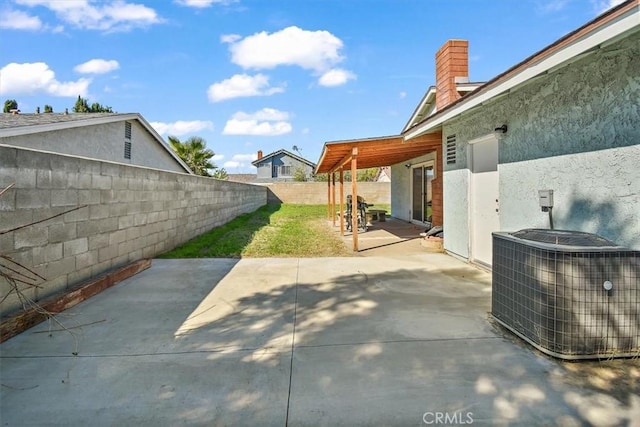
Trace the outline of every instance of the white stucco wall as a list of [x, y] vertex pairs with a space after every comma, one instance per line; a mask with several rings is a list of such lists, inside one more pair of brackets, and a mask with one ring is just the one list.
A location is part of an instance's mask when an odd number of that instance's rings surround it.
[[469, 202], [468, 191], [470, 174], [468, 169], [460, 169], [444, 172], [443, 191], [443, 202], [444, 214], [443, 218], [444, 240], [444, 247], [447, 251], [465, 258], [469, 258]]
[[401, 220], [410, 221], [412, 216], [412, 203], [411, 180], [411, 168], [406, 168], [406, 164], [416, 165], [431, 160], [435, 160], [436, 154], [434, 151], [425, 155], [397, 164], [391, 166], [391, 208], [392, 216]]
[[136, 121], [132, 121], [132, 136], [131, 159], [124, 159], [124, 147], [125, 121], [72, 128], [25, 135], [0, 138], [0, 143], [10, 145], [84, 157], [148, 167], [177, 172], [187, 173], [157, 141], [145, 128]]
[[640, 250], [640, 166], [640, 145], [504, 164], [499, 167], [501, 210], [501, 228], [506, 231], [514, 231], [526, 228], [549, 228], [549, 215], [541, 211], [538, 200], [538, 189], [554, 189], [553, 221], [555, 229], [578, 230], [598, 234], [624, 246]]
[[465, 249], [469, 244], [469, 204], [466, 196], [469, 180], [468, 159], [469, 141], [492, 132], [497, 125], [508, 124], [508, 131], [499, 144], [499, 200], [500, 230], [511, 231], [533, 227], [548, 227], [548, 215], [540, 210], [537, 190], [554, 189], [554, 228], [591, 232], [601, 235], [617, 243], [640, 250], [640, 113], [640, 31], [613, 43], [508, 94], [446, 123], [443, 127], [443, 136], [457, 135], [457, 163], [445, 166], [444, 185], [444, 201], [445, 249], [465, 257]]

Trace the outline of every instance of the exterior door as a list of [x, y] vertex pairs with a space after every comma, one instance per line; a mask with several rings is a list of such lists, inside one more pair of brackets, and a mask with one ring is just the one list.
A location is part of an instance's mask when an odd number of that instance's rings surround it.
[[471, 260], [488, 266], [492, 265], [492, 232], [499, 231], [500, 226], [499, 217], [499, 198], [498, 153], [498, 140], [494, 138], [470, 145], [471, 149], [471, 166], [470, 211], [471, 234], [470, 236]]
[[433, 164], [426, 164], [412, 167], [412, 218], [413, 222], [423, 223], [431, 220], [432, 210], [432, 183], [434, 176], [434, 169]]

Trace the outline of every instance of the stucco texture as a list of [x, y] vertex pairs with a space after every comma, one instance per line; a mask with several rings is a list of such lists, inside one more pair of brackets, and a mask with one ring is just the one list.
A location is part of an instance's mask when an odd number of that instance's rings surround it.
[[[496, 126], [508, 124], [508, 131], [499, 144], [500, 227], [505, 232], [523, 228], [548, 226], [548, 216], [541, 212], [538, 203], [538, 189], [554, 189], [554, 228], [594, 232], [631, 248], [640, 249], [640, 221], [637, 216], [640, 211], [640, 127], [640, 31], [626, 38], [596, 51], [547, 75], [534, 79], [528, 84], [498, 98], [494, 101], [445, 124], [443, 133], [444, 137], [455, 134], [458, 142], [458, 158], [455, 165], [445, 165], [445, 171], [467, 170], [467, 141], [491, 133]], [[468, 237], [459, 233], [446, 235], [446, 231], [466, 227], [469, 221], [468, 216], [453, 214], [447, 210], [468, 212], [466, 201], [453, 182], [446, 183], [449, 175], [445, 173], [445, 246], [460, 247]]]
[[10, 145], [95, 159], [142, 166], [171, 171], [186, 173], [176, 160], [172, 157], [147, 130], [136, 121], [130, 121], [132, 125], [131, 146], [131, 159], [124, 159], [124, 147], [125, 121], [71, 128], [24, 135], [0, 138], [0, 143]]

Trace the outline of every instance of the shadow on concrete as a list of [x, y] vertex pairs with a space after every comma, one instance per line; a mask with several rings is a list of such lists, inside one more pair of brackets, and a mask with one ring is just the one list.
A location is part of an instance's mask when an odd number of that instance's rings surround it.
[[[363, 233], [358, 233], [358, 253], [363, 256], [399, 254], [403, 253], [405, 254], [425, 252], [425, 248], [420, 245], [421, 239], [420, 233], [425, 232], [425, 227], [395, 218], [387, 218], [384, 222], [376, 221], [372, 222], [367, 231]], [[344, 242], [350, 249], [352, 246], [352, 232], [345, 232], [344, 236], [342, 236]], [[334, 230], [339, 233], [339, 219]]]
[[[232, 425], [418, 425], [439, 415], [491, 425], [574, 425], [611, 423], [615, 425], [629, 421], [640, 404], [637, 392], [621, 383], [639, 378], [614, 368], [594, 377], [599, 382], [591, 382], [562, 363], [540, 356], [492, 328], [487, 321], [490, 283], [488, 275], [438, 254], [437, 263], [386, 268], [378, 263], [353, 257], [340, 264], [334, 260], [247, 260], [171, 260], [125, 284], [108, 291], [81, 306], [82, 324], [105, 316], [108, 321], [83, 327], [79, 357], [69, 357], [70, 336], [57, 333], [35, 352], [32, 346], [34, 335], [27, 333], [2, 348], [2, 421], [19, 423], [27, 413], [33, 423], [82, 423], [93, 419], [109, 425], [138, 423]], [[184, 268], [171, 268], [186, 261], [192, 262]], [[588, 365], [597, 371], [601, 365]]]

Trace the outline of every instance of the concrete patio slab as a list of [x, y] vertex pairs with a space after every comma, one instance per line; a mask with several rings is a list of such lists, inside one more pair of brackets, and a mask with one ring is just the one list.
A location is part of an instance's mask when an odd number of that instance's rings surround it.
[[44, 323], [0, 344], [0, 420], [3, 425], [252, 425], [426, 425], [439, 420], [478, 425], [633, 425], [640, 417], [640, 360], [568, 363], [542, 356], [489, 321], [490, 275], [444, 254], [414, 253], [400, 256], [300, 259], [246, 259], [154, 260], [152, 267], [66, 312], [60, 319], [69, 331]]

